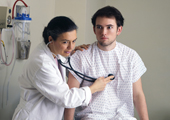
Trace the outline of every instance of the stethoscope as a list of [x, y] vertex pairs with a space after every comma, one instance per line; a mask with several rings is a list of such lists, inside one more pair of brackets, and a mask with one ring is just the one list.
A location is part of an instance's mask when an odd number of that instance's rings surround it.
[[[66, 62], [62, 62], [60, 58], [59, 59], [58, 55], [55, 55], [55, 54], [51, 52], [56, 58], [59, 64], [69, 70], [73, 71], [76, 75], [82, 79], [90, 82], [94, 82], [97, 78], [94, 78], [81, 73], [73, 69], [73, 68], [70, 62], [70, 55], [67, 59], [66, 57], [67, 61]], [[113, 74], [108, 74], [108, 78], [110, 76], [113, 76]], [[65, 65], [63, 65], [68, 63], [69, 65], [69, 67]], [[110, 80], [114, 80], [116, 78], [114, 77]], [[46, 46], [48, 46], [49, 43], [52, 43], [50, 42], [46, 44], [48, 45]]]

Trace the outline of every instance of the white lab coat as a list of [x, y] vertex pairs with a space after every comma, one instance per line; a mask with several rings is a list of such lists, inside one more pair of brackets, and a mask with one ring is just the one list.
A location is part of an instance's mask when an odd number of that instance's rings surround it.
[[[65, 68], [59, 65], [60, 69], [60, 71], [52, 54], [47, 46], [43, 43], [41, 43], [32, 53], [32, 54], [28, 60], [26, 65], [21, 76], [19, 78], [19, 82], [21, 90], [20, 100], [19, 104], [16, 109], [13, 116], [13, 120], [61, 120], [63, 115], [64, 110], [65, 106], [67, 108], [71, 108], [76, 107], [82, 105], [88, 105], [91, 98], [91, 92], [89, 87], [84, 87], [79, 89], [77, 88], [69, 89], [69, 88], [66, 82], [65, 76]], [[61, 60], [66, 59], [64, 58], [60, 56]]]

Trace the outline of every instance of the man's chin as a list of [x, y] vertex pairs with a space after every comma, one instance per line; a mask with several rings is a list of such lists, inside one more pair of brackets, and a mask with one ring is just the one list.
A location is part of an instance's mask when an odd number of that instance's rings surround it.
[[106, 41], [98, 41], [98, 43], [99, 45], [104, 47], [107, 46], [108, 46], [114, 43], [114, 41], [110, 42]]

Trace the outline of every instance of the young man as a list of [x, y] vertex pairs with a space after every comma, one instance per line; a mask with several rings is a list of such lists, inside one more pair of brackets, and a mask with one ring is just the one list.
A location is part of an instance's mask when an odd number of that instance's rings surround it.
[[[124, 19], [120, 12], [116, 8], [109, 6], [100, 9], [93, 15], [92, 19], [93, 29], [97, 39], [97, 42], [95, 42], [89, 46], [88, 50], [80, 51], [76, 51], [76, 53], [72, 56], [71, 61], [72, 67], [76, 70], [81, 72], [89, 76], [96, 78], [102, 76], [106, 77], [108, 74], [112, 74], [116, 77], [112, 82], [108, 83], [104, 91], [95, 93], [92, 95], [92, 99], [89, 105], [85, 107], [83, 106], [76, 108], [75, 117], [76, 120], [137, 120], [133, 117], [134, 115], [134, 105], [136, 109], [141, 120], [149, 120], [148, 116], [147, 107], [144, 94], [142, 89], [141, 76], [146, 72], [146, 68], [142, 60], [136, 52], [132, 49], [116, 41], [116, 37], [121, 33], [124, 21]], [[71, 88], [76, 87], [85, 86], [87, 85], [89, 86], [93, 83], [81, 79], [72, 72], [69, 75], [68, 83]], [[74, 109], [65, 109], [65, 120], [72, 120], [74, 117]]]

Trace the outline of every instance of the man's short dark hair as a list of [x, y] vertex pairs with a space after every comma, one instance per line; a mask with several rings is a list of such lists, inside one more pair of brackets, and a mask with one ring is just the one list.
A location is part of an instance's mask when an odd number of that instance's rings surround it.
[[92, 16], [91, 20], [94, 27], [95, 27], [96, 23], [97, 16], [98, 17], [104, 17], [111, 18], [115, 18], [117, 23], [117, 27], [123, 26], [124, 22], [124, 19], [120, 11], [114, 7], [110, 6], [105, 6], [107, 7], [104, 7], [100, 9]]

